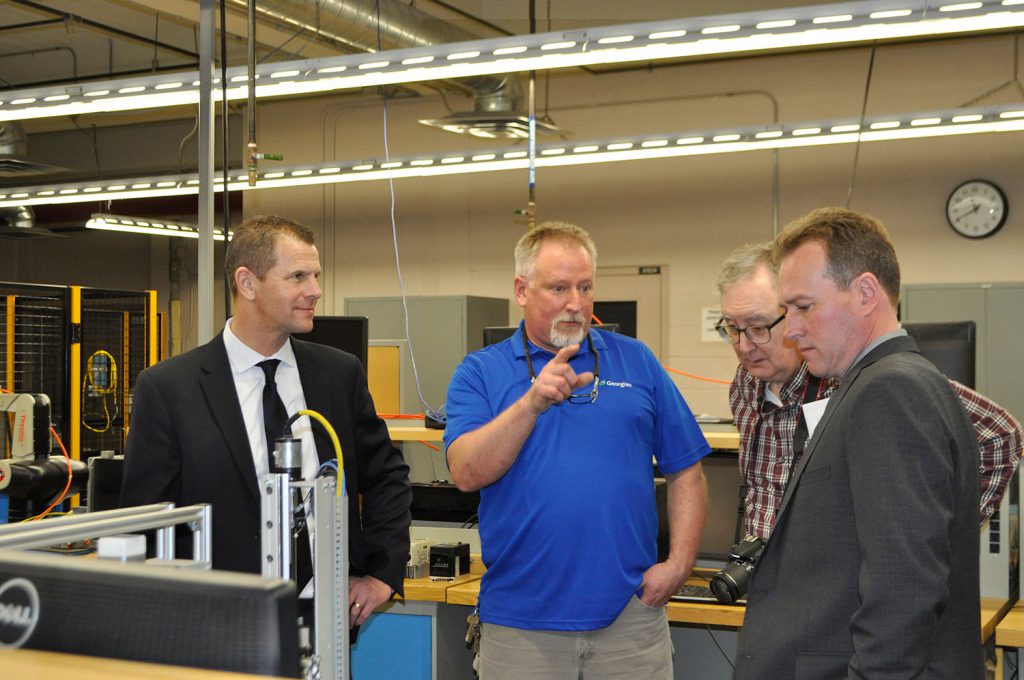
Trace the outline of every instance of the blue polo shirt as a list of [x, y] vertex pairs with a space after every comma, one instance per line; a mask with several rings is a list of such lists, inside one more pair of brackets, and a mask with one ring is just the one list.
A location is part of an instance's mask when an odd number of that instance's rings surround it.
[[[638, 341], [619, 334], [590, 330], [594, 350], [600, 354], [599, 394], [595, 403], [554, 405], [542, 414], [511, 468], [496, 482], [481, 490], [479, 513], [483, 563], [488, 567], [481, 584], [480, 611], [482, 621], [519, 628], [550, 630], [593, 630], [611, 625], [640, 586], [644, 572], [656, 562], [658, 521], [654, 496], [652, 455], [665, 475], [686, 469], [711, 451], [679, 391], [649, 349]], [[531, 387], [521, 326], [510, 339], [469, 354], [455, 372], [448, 389], [445, 448], [462, 435], [485, 425], [520, 398]], [[593, 371], [594, 359], [585, 342], [570, 364], [577, 373]], [[530, 344], [530, 356], [537, 375], [554, 355]]]

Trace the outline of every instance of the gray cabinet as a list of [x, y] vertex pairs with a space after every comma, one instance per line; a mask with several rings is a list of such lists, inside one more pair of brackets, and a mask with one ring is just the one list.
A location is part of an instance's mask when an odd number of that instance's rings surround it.
[[[409, 316], [409, 338], [423, 396], [430, 406], [436, 409], [444, 402], [448, 383], [454, 370], [468, 353], [482, 347], [483, 328], [487, 326], [506, 326], [509, 321], [509, 303], [507, 299], [470, 296], [415, 296], [406, 298]], [[369, 320], [369, 340], [404, 339], [406, 334], [402, 297], [346, 298], [345, 314], [366, 316]], [[419, 412], [423, 410], [415, 392], [403, 396], [402, 408], [404, 412]], [[412, 362], [408, 361], [408, 368], [412, 369]]]
[[976, 389], [996, 401], [1019, 418], [1024, 414], [1024, 365], [1015, 349], [1024, 337], [1024, 283], [1004, 283], [992, 284], [977, 283], [973, 284], [925, 284], [904, 286], [902, 301], [902, 320], [910, 322], [959, 321], [974, 320], [977, 325], [977, 344]]
[[[973, 321], [977, 324], [976, 390], [1000, 404], [1020, 420], [1024, 414], [1024, 364], [1014, 350], [1024, 336], [1024, 283], [925, 284], [904, 286], [901, 306], [902, 320], [908, 322]], [[1019, 531], [1018, 505], [1012, 481], [997, 513], [980, 531], [980, 577], [981, 595], [991, 597], [1009, 597], [1018, 591], [1017, 555]]]

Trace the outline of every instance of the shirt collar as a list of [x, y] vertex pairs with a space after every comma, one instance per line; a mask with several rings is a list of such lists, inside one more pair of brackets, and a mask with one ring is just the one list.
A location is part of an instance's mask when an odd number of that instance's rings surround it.
[[905, 329], [901, 327], [896, 330], [878, 337], [861, 351], [846, 370], [844, 374], [848, 373], [855, 366], [868, 354], [877, 347], [888, 340], [908, 335]]
[[240, 373], [254, 367], [259, 363], [267, 359], [278, 359], [283, 364], [293, 367], [297, 366], [291, 342], [286, 342], [275, 354], [268, 356], [264, 356], [247, 345], [236, 336], [231, 329], [231, 323], [232, 319], [228, 319], [225, 325], [223, 336], [225, 346], [230, 364], [234, 373]]

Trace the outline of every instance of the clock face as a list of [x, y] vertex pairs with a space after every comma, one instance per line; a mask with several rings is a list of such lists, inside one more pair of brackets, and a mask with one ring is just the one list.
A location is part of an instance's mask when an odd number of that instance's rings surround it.
[[996, 185], [984, 180], [971, 180], [960, 185], [951, 193], [947, 202], [946, 213], [949, 224], [957, 233], [968, 238], [982, 238], [993, 235], [1003, 226], [1007, 217], [1007, 201], [1005, 195]]

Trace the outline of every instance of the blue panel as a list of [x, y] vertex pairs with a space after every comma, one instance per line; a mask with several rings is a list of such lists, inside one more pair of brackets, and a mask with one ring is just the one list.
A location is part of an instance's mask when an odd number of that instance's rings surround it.
[[427, 615], [388, 613], [374, 613], [361, 628], [356, 645], [352, 649], [352, 676], [354, 680], [431, 680], [431, 655], [432, 649], [431, 616]]
[[0, 494], [0, 524], [6, 524], [9, 520], [9, 497], [5, 494]]

